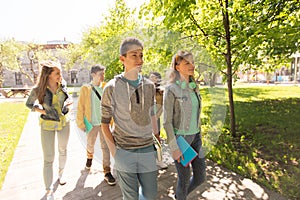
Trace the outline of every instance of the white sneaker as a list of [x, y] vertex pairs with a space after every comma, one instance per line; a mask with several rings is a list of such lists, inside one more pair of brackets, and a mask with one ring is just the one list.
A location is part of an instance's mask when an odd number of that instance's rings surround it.
[[63, 174], [63, 170], [59, 170], [59, 178], [58, 178], [60, 186], [61, 185], [65, 185], [66, 184], [66, 180], [64, 175]]
[[54, 193], [52, 191], [48, 193], [46, 195], [46, 200], [54, 200]]
[[167, 169], [168, 167], [168, 165], [162, 161], [160, 161], [156, 160], [156, 164], [159, 168], [160, 169]]

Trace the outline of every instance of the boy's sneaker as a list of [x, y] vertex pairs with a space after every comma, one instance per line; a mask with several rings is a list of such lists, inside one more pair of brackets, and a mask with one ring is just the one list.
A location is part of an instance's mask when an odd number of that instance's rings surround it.
[[46, 195], [46, 200], [54, 200], [54, 193], [52, 191], [48, 193]]
[[86, 167], [85, 167], [88, 171], [91, 167], [92, 163], [92, 159], [87, 159], [86, 163]]
[[61, 185], [65, 185], [66, 184], [66, 180], [64, 175], [63, 174], [63, 170], [60, 170], [59, 173], [59, 179], [58, 177], [59, 181], [60, 186]]
[[160, 161], [156, 160], [156, 165], [158, 166], [159, 170], [166, 169], [168, 168], [168, 165], [162, 161]]
[[111, 172], [109, 172], [105, 174], [104, 179], [108, 184], [112, 186], [116, 184], [116, 181], [114, 177], [112, 176]]

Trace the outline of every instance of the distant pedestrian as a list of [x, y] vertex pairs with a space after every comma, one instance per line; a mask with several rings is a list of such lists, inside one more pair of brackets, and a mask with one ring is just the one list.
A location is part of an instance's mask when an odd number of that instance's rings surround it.
[[[91, 67], [91, 73], [92, 79], [91, 83], [81, 86], [80, 93], [78, 102], [77, 115], [76, 121], [78, 127], [87, 133], [87, 154], [86, 169], [90, 170], [94, 155], [94, 148], [97, 137], [99, 134], [101, 148], [102, 152], [102, 164], [104, 172], [104, 178], [109, 185], [115, 185], [117, 180], [111, 175], [110, 160], [110, 154], [109, 150], [102, 133], [101, 126], [101, 109], [100, 111], [101, 97], [103, 92], [103, 88], [105, 84], [104, 81], [105, 67], [100, 65], [96, 65]], [[85, 123], [91, 124], [92, 128], [90, 131]]]
[[[120, 49], [120, 60], [124, 67], [124, 73], [116, 76], [108, 82], [104, 89], [101, 105], [102, 117], [102, 129], [111, 152], [115, 159], [115, 164], [119, 185], [121, 189], [124, 200], [136, 200], [141, 199], [152, 200], [156, 199], [157, 189], [157, 167], [155, 161], [155, 153], [152, 132], [160, 140], [158, 133], [156, 117], [154, 111], [155, 88], [153, 83], [139, 74], [143, 64], [143, 45], [137, 38], [127, 38], [122, 43]], [[109, 123], [113, 117], [114, 123], [114, 130], [110, 130]]]
[[[200, 129], [201, 95], [200, 97], [199, 89], [194, 79], [194, 71], [195, 67], [192, 53], [185, 51], [180, 51], [173, 56], [171, 66], [171, 70], [169, 84], [165, 87], [164, 94], [164, 100], [163, 105], [164, 111], [164, 122], [163, 124], [167, 134], [167, 138], [178, 174], [178, 179], [176, 191], [176, 198], [179, 200], [186, 200], [188, 194], [205, 181], [206, 177], [205, 160], [202, 150], [202, 145]], [[180, 149], [177, 143], [177, 137], [182, 136], [198, 154], [198, 155], [191, 163], [193, 174], [191, 178], [190, 165], [184, 166], [179, 162], [181, 157], [184, 161], [183, 153]]]
[[[160, 132], [161, 126], [160, 117], [163, 111], [163, 105], [162, 107], [163, 101], [163, 88], [161, 85], [161, 74], [158, 72], [150, 72], [149, 77], [150, 80], [154, 83], [156, 91], [155, 96], [156, 103], [155, 106], [156, 115], [158, 128], [158, 133], [160, 136]], [[158, 160], [157, 158], [156, 163], [156, 165], [161, 169], [167, 169], [168, 167], [168, 165], [162, 160]]]
[[70, 131], [70, 124], [67, 115], [69, 111], [69, 106], [73, 103], [70, 98], [65, 86], [61, 84], [62, 79], [60, 62], [58, 63], [51, 61], [47, 61], [40, 63], [41, 71], [37, 85], [31, 92], [25, 105], [33, 111], [41, 113], [40, 118], [41, 136], [41, 140], [44, 158], [44, 166], [43, 170], [45, 187], [46, 187], [46, 197], [50, 200], [54, 200], [53, 187], [53, 164], [55, 155], [55, 135], [57, 134], [59, 158], [59, 165], [58, 174], [59, 183], [62, 185], [66, 184], [63, 174], [67, 158], [67, 147]]

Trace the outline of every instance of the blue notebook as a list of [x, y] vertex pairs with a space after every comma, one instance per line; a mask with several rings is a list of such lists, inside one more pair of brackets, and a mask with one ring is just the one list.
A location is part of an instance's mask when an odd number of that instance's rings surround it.
[[179, 136], [177, 139], [177, 143], [183, 155], [184, 159], [183, 161], [181, 157], [180, 160], [181, 164], [186, 167], [187, 166], [195, 159], [198, 154], [197, 153], [190, 145], [182, 136]]
[[87, 134], [92, 130], [93, 126], [87, 119], [84, 115], [84, 122], [86, 129], [86, 134]]

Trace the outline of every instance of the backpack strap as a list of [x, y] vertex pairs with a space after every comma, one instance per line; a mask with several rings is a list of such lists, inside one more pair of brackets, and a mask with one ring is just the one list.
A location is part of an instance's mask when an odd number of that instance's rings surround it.
[[101, 102], [101, 97], [97, 90], [96, 90], [92, 84], [91, 85], [92, 89], [95, 93]]

